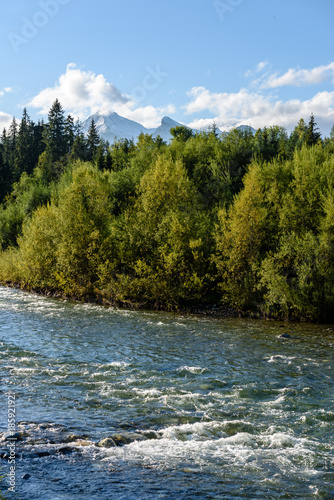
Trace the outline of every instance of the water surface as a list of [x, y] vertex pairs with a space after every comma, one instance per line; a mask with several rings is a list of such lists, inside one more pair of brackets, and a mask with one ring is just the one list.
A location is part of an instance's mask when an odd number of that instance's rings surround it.
[[[120, 310], [45, 298], [0, 286], [0, 350], [1, 400], [0, 431], [7, 431], [7, 392], [11, 391], [16, 397], [17, 428], [23, 440], [17, 443], [16, 482], [17, 497], [26, 500], [83, 499], [255, 499], [334, 499], [334, 390], [333, 330], [327, 325], [288, 324], [251, 320], [216, 318], [138, 311]], [[97, 441], [117, 433], [129, 437], [129, 444], [110, 448], [96, 446]], [[5, 457], [2, 462], [2, 473], [8, 472], [8, 464]], [[290, 339], [281, 339], [281, 333], [289, 333]], [[2, 441], [0, 449], [5, 452], [7, 443]]]

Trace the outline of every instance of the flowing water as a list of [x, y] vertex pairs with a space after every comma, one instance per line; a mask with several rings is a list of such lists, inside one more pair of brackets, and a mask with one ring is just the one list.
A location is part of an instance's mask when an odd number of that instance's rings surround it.
[[[3, 490], [9, 487], [8, 409], [16, 405], [15, 493], [5, 492], [6, 497], [26, 500], [93, 499], [176, 499], [334, 499], [334, 332], [329, 325], [289, 324], [262, 321], [122, 310], [40, 297], [0, 286], [1, 428], [1, 474], [8, 474], [0, 483]], [[100, 440], [111, 435], [118, 446], [96, 446]], [[290, 338], [281, 338], [282, 333], [290, 334]]]

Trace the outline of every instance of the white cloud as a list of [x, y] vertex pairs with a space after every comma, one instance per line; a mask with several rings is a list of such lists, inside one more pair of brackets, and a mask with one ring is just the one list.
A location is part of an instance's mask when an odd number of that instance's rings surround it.
[[[243, 124], [250, 125], [255, 128], [273, 125], [281, 125], [290, 130], [295, 126], [301, 117], [307, 120], [312, 112], [315, 116], [318, 125], [324, 134], [328, 134], [334, 122], [334, 91], [322, 91], [304, 100], [298, 99], [282, 100], [264, 90], [287, 85], [304, 85], [312, 83], [319, 83], [329, 78], [334, 79], [334, 62], [326, 66], [321, 66], [308, 70], [290, 70], [281, 76], [272, 73], [269, 61], [260, 61], [251, 73], [260, 77], [248, 87], [233, 93], [213, 92], [204, 87], [194, 87], [188, 93], [188, 102], [184, 108], [187, 115], [201, 114], [200, 119], [192, 117], [192, 121], [189, 125], [198, 129], [206, 129], [215, 121], [218, 127], [224, 130]], [[74, 64], [69, 64], [65, 73], [61, 75], [53, 87], [46, 88], [33, 98], [28, 105], [37, 109], [43, 114], [47, 114], [54, 100], [58, 97], [66, 112], [82, 119], [97, 112], [107, 114], [114, 111], [127, 118], [137, 121], [150, 129], [158, 126], [163, 115], [175, 114], [175, 107], [170, 104], [164, 107], [157, 107], [143, 104], [144, 100], [140, 95], [149, 96], [150, 88], [154, 90], [164, 75], [158, 68], [154, 73], [160, 78], [152, 81], [151, 69], [140, 86], [134, 87], [134, 94], [137, 98], [124, 93], [102, 75], [81, 69]], [[144, 87], [148, 77], [150, 86]]]
[[261, 61], [263, 62], [259, 62], [256, 67], [256, 72], [260, 72], [270, 63], [267, 61]]
[[105, 77], [101, 74], [97, 75], [90, 71], [84, 71], [72, 63], [67, 66], [66, 72], [60, 76], [54, 86], [44, 89], [29, 102], [28, 106], [40, 109], [39, 114], [47, 114], [51, 107], [53, 102], [58, 98], [65, 110], [70, 113], [81, 119], [87, 118], [88, 116], [98, 112], [105, 114], [116, 112], [125, 117], [131, 119], [138, 121], [147, 127], [154, 127], [159, 124], [162, 116], [167, 113], [174, 113], [174, 108], [170, 105], [165, 108], [156, 108], [152, 106], [140, 106], [139, 102], [133, 97], [123, 93], [113, 84], [107, 81]]
[[124, 110], [123, 116], [129, 119], [139, 122], [148, 128], [154, 128], [160, 125], [161, 119], [164, 115], [170, 115], [175, 113], [175, 107], [171, 104], [163, 108], [157, 108], [153, 106], [138, 107], [132, 110]]
[[0, 97], [4, 96], [7, 93], [13, 92], [13, 89], [10, 87], [6, 87], [0, 90]]
[[250, 69], [246, 71], [245, 76], [246, 78], [253, 77], [257, 74], [263, 72], [263, 70], [269, 66], [269, 61], [265, 60], [267, 61], [262, 61], [258, 63], [255, 69]]
[[0, 111], [0, 131], [3, 132], [1, 131], [5, 128], [8, 130], [13, 118], [12, 116], [6, 113]]
[[40, 109], [40, 114], [47, 114], [54, 101], [58, 98], [61, 103], [66, 110], [70, 110], [75, 114], [82, 117], [89, 113], [94, 113], [98, 111], [105, 112], [110, 111], [113, 105], [122, 105], [130, 100], [129, 96], [123, 94], [112, 84], [106, 81], [105, 77], [101, 74], [97, 75], [89, 71], [84, 71], [77, 68], [75, 64], [71, 63], [67, 67], [66, 71], [53, 86], [43, 90], [30, 101], [27, 105]]
[[287, 72], [280, 76], [276, 73], [272, 75], [262, 83], [262, 88], [275, 88], [285, 86], [302, 86], [319, 84], [327, 80], [332, 80], [334, 83], [334, 62], [329, 64], [320, 66], [310, 69], [289, 69]]
[[195, 87], [188, 94], [191, 100], [186, 107], [187, 114], [211, 112], [213, 118], [207, 119], [193, 120], [188, 126], [201, 129], [205, 128], [214, 121], [218, 127], [224, 130], [228, 130], [241, 124], [253, 126], [255, 128], [274, 125], [281, 125], [290, 130], [296, 125], [300, 118], [308, 119], [313, 112], [319, 127], [324, 133], [328, 133], [334, 122], [334, 92], [319, 92], [308, 100], [291, 99], [286, 101], [278, 100], [273, 97], [243, 89], [236, 93], [213, 93], [203, 87]]

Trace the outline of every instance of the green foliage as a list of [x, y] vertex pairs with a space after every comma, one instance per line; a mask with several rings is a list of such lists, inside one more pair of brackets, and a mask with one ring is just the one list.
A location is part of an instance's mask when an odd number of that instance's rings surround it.
[[[111, 218], [111, 196], [108, 177], [89, 164], [77, 164], [72, 173], [71, 183], [65, 184], [51, 204], [39, 208], [34, 212], [33, 216], [24, 223], [22, 235], [18, 237], [18, 250], [10, 250], [9, 255], [12, 259], [16, 280], [31, 288], [43, 288], [48, 287], [62, 290], [67, 294], [79, 297], [92, 294], [94, 290], [94, 284], [98, 277], [100, 262], [105, 260], [108, 236], [108, 229]], [[2, 271], [3, 278], [8, 281], [8, 258], [5, 267], [7, 271]]]
[[60, 103], [56, 101], [50, 111], [48, 124], [33, 124], [25, 111], [20, 126], [14, 119], [8, 132], [3, 132], [0, 143], [0, 195], [3, 201], [0, 207], [0, 280], [17, 283], [29, 289], [55, 291], [74, 298], [94, 298], [111, 303], [130, 303], [170, 309], [201, 303], [219, 303], [244, 311], [257, 311], [266, 316], [285, 318], [328, 321], [334, 320], [334, 134], [322, 141], [312, 114], [308, 124], [301, 120], [290, 136], [280, 126], [259, 129], [254, 136], [249, 130], [236, 129], [219, 135], [215, 126], [208, 132], [195, 134], [186, 127], [175, 127], [169, 146], [159, 137], [141, 134], [136, 143], [125, 139], [110, 144], [100, 140], [93, 122], [88, 137], [83, 136], [80, 126], [69, 116], [65, 119]]
[[307, 127], [306, 138], [306, 143], [308, 146], [312, 146], [318, 143], [318, 142], [321, 138], [321, 134], [319, 130], [316, 126], [317, 125], [315, 121], [315, 119], [313, 113], [312, 113]]
[[117, 140], [114, 142], [110, 149], [112, 169], [115, 171], [120, 171], [129, 166], [130, 160], [135, 150], [135, 146], [133, 140], [123, 139]]
[[9, 187], [9, 182], [7, 170], [5, 164], [3, 150], [3, 146], [4, 145], [0, 144], [0, 200], [4, 199], [8, 191]]
[[88, 130], [87, 139], [87, 154], [88, 152], [87, 159], [89, 161], [95, 161], [97, 155], [98, 147], [100, 143], [100, 139], [95, 123], [94, 119], [92, 119], [91, 124]]
[[299, 232], [307, 228], [311, 230], [316, 230], [320, 222], [323, 212], [321, 200], [321, 194], [325, 192], [332, 184], [334, 180], [334, 172], [326, 159], [321, 144], [312, 148], [308, 148], [303, 146], [301, 150], [296, 150], [292, 161], [288, 163], [288, 168], [290, 169], [292, 177], [288, 190], [282, 194], [282, 207], [279, 224], [282, 230]]
[[48, 123], [45, 130], [44, 141], [45, 139], [46, 146], [50, 153], [53, 162], [57, 162], [65, 155], [67, 147], [66, 141], [65, 130], [65, 120], [64, 111], [58, 99], [56, 99], [51, 108], [48, 115]]
[[257, 302], [256, 286], [258, 279], [258, 270], [261, 259], [267, 245], [267, 234], [266, 234], [268, 210], [264, 202], [265, 196], [261, 181], [261, 165], [255, 163], [244, 178], [244, 189], [235, 197], [234, 202], [229, 211], [223, 210], [219, 211], [219, 221], [215, 232], [216, 246], [216, 253], [215, 260], [221, 280], [219, 287], [222, 292], [224, 302], [231, 304], [238, 308], [253, 307]]
[[325, 291], [325, 277], [319, 270], [319, 239], [312, 231], [306, 231], [301, 235], [291, 232], [280, 237], [279, 247], [276, 251], [263, 260], [261, 268], [261, 277], [260, 286], [264, 288], [265, 310], [273, 315], [283, 316], [287, 318], [318, 319], [326, 319], [330, 311], [329, 307], [333, 297], [333, 292], [328, 303], [328, 295]]
[[29, 219], [32, 214], [37, 207], [44, 204], [49, 200], [51, 192], [51, 187], [42, 182], [44, 181], [36, 176], [29, 176], [24, 172], [19, 181], [14, 184], [12, 192], [5, 203], [0, 206], [0, 248], [4, 249], [10, 246], [15, 246], [18, 235], [20, 234], [23, 222]]
[[273, 126], [269, 128], [265, 127], [262, 129], [258, 129], [255, 135], [255, 142], [254, 146], [255, 150], [255, 157], [260, 160], [270, 161], [275, 158], [286, 158], [288, 154], [288, 137], [284, 127]]
[[108, 178], [87, 163], [79, 166], [73, 171], [73, 179], [70, 185], [65, 188], [61, 195], [57, 209], [58, 215], [58, 225], [61, 233], [61, 237], [57, 245], [56, 256], [57, 261], [56, 270], [58, 280], [66, 279], [71, 292], [79, 295], [94, 292], [94, 284], [97, 280], [99, 264], [105, 257], [105, 246], [108, 235], [108, 227], [111, 220], [111, 208]]
[[75, 137], [71, 151], [69, 155], [70, 161], [74, 161], [79, 160], [86, 161], [88, 156], [87, 146], [87, 142], [84, 136], [80, 131]]
[[189, 128], [185, 126], [182, 125], [171, 128], [170, 132], [173, 138], [178, 141], [182, 142], [186, 142], [188, 140], [192, 137], [193, 137], [193, 131]]
[[229, 211], [221, 212], [216, 232], [217, 249], [215, 259], [221, 281], [220, 286], [223, 300], [242, 309], [259, 307], [264, 314], [279, 317], [328, 320], [333, 319], [334, 281], [334, 242], [333, 238], [334, 230], [333, 222], [334, 210], [333, 198], [334, 180], [334, 157], [327, 158], [320, 144], [312, 148], [303, 146], [301, 150], [297, 149], [292, 160], [283, 162], [276, 161], [270, 164], [253, 164], [244, 179], [244, 188], [236, 198]]
[[131, 277], [123, 285], [128, 296], [141, 302], [171, 307], [186, 301], [199, 300], [207, 289], [208, 283], [208, 269], [207, 254], [209, 237], [208, 222], [193, 184], [188, 177], [185, 168], [179, 160], [175, 162], [169, 157], [160, 157], [154, 165], [142, 177], [139, 188], [139, 195], [134, 207], [128, 211], [124, 226], [126, 233], [126, 242], [124, 256], [124, 263]]
[[52, 289], [55, 287], [55, 270], [57, 246], [60, 240], [58, 212], [53, 205], [40, 206], [34, 213], [32, 218], [24, 224], [22, 234], [18, 239], [19, 250], [12, 250], [17, 259], [16, 270], [20, 277], [19, 281], [32, 288], [44, 288], [48, 287]]

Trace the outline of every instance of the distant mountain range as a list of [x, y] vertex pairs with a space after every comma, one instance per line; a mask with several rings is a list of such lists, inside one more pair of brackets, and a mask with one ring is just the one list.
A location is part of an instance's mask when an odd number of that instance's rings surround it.
[[[155, 138], [159, 135], [163, 140], [168, 142], [172, 137], [170, 132], [171, 128], [182, 125], [182, 124], [166, 116], [162, 118], [160, 126], [156, 128], [149, 129], [137, 122], [126, 118], [119, 115], [115, 112], [108, 115], [97, 113], [86, 119], [83, 123], [83, 132], [87, 134], [93, 118], [100, 137], [113, 143], [115, 139], [132, 139], [135, 141], [141, 133], [152, 135]], [[243, 125], [237, 128], [242, 130], [249, 129], [254, 133], [256, 131], [251, 127]], [[193, 129], [194, 133], [199, 132], [198, 130]], [[222, 132], [218, 129], [220, 133]]]

